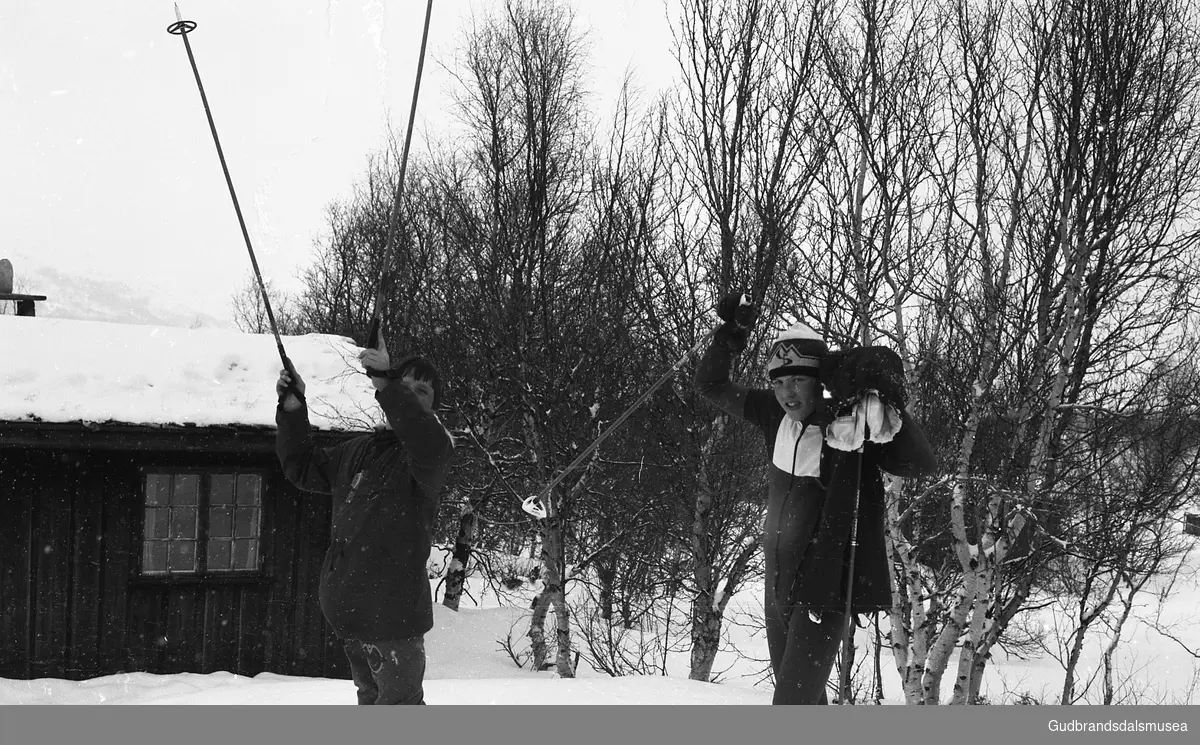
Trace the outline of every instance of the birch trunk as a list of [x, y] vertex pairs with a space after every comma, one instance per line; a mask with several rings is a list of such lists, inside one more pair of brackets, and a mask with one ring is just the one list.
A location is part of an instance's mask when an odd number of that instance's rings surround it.
[[1076, 703], [1075, 690], [1075, 675], [1088, 632], [1092, 625], [1111, 604], [1121, 581], [1119, 574], [1114, 574], [1106, 591], [1104, 599], [1096, 603], [1090, 612], [1087, 608], [1087, 600], [1090, 595], [1095, 577], [1090, 575], [1080, 593], [1079, 608], [1079, 624], [1072, 634], [1070, 647], [1066, 663], [1063, 687], [1060, 699], [1060, 705], [1070, 705]]
[[708, 682], [719, 644], [720, 620], [712, 618], [716, 580], [712, 559], [712, 549], [710, 537], [711, 512], [714, 498], [707, 464], [715, 444], [723, 435], [726, 423], [726, 415], [719, 415], [714, 421], [712, 429], [700, 452], [700, 469], [694, 506], [690, 541], [696, 594], [691, 603], [691, 648], [689, 679]]
[[562, 526], [561, 518], [549, 514], [542, 521], [541, 531], [542, 535], [541, 568], [544, 585], [534, 603], [534, 611], [531, 621], [529, 633], [534, 670], [548, 669], [551, 665], [548, 661], [548, 649], [546, 641], [545, 623], [549, 610], [554, 609], [556, 622], [555, 636], [556, 646], [556, 660], [554, 664], [560, 677], [569, 678], [575, 677], [571, 661], [570, 616], [565, 600], [563, 568], [564, 564]]
[[716, 654], [719, 650], [722, 618], [714, 611], [714, 595], [710, 588], [705, 588], [697, 592], [691, 603], [691, 650], [689, 679], [709, 682]]
[[544, 590], [535, 598], [528, 636], [531, 642], [531, 664], [534, 671], [544, 670], [550, 667], [546, 664], [547, 654], [547, 645], [545, 639], [545, 620], [551, 604], [551, 595]]
[[[709, 682], [716, 654], [719, 648], [721, 619], [713, 613], [717, 577], [712, 565], [709, 527], [713, 497], [708, 478], [702, 477], [698, 485], [691, 538], [696, 592], [691, 605], [691, 649], [689, 679]], [[702, 465], [702, 474], [707, 474], [707, 469]], [[718, 425], [718, 431], [723, 430], [723, 426]]]
[[955, 706], [971, 703], [972, 681], [976, 666], [976, 650], [980, 647], [984, 629], [985, 615], [988, 608], [988, 599], [985, 591], [980, 590], [989, 586], [990, 573], [985, 562], [977, 574], [977, 590], [971, 613], [971, 621], [966, 638], [961, 645], [957, 675], [950, 703]]
[[977, 572], [970, 572], [964, 577], [963, 586], [958, 592], [956, 601], [948, 619], [931, 647], [921, 681], [920, 702], [927, 705], [936, 705], [940, 703], [941, 683], [950, 658], [965, 626], [967, 617], [974, 603], [976, 592]]
[[451, 562], [446, 575], [446, 586], [442, 604], [453, 610], [459, 610], [461, 598], [465, 585], [466, 571], [473, 547], [475, 529], [477, 522], [474, 506], [468, 498], [464, 501], [459, 521], [459, 529], [456, 539]]

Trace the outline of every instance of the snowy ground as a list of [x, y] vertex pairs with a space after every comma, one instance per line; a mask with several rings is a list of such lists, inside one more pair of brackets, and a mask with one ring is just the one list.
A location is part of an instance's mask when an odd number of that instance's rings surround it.
[[[518, 668], [501, 642], [510, 637], [519, 658], [528, 648], [526, 603], [505, 607], [494, 594], [474, 592], [479, 602], [464, 599], [464, 607], [457, 613], [435, 604], [435, 627], [427, 637], [426, 701], [430, 704], [620, 704], [769, 705], [771, 684], [762, 677], [767, 655], [765, 642], [754, 621], [760, 611], [760, 585], [741, 592], [731, 604], [731, 622], [726, 625], [728, 644], [717, 660], [718, 684], [687, 681], [687, 654], [683, 651], [668, 654], [668, 676], [630, 676], [614, 678], [581, 665], [576, 679], [559, 679], [555, 673]], [[22, 681], [0, 679], [0, 704], [354, 704], [354, 685], [348, 681], [293, 677], [264, 673], [251, 679], [222, 672], [209, 674], [154, 675], [146, 673], [121, 674], [84, 681], [49, 679]], [[1200, 591], [1195, 570], [1200, 551], [1192, 551], [1188, 567], [1162, 605], [1146, 603], [1129, 625], [1116, 667], [1127, 704], [1200, 704], [1196, 683], [1200, 662], [1147, 623], [1156, 617], [1193, 650], [1200, 648]], [[989, 667], [982, 690], [993, 703], [1012, 703], [1022, 693], [1044, 703], [1056, 703], [1063, 678], [1062, 668], [1049, 656], [1024, 660], [997, 655], [996, 663]], [[887, 704], [900, 704], [899, 678], [886, 651], [882, 670]], [[1085, 680], [1098, 668], [1099, 643], [1091, 643], [1079, 671]], [[1041, 623], [1054, 623], [1053, 612], [1040, 613]]]
[[[613, 678], [585, 670], [574, 680], [560, 679], [551, 672], [536, 673], [518, 668], [499, 644], [517, 623], [513, 636], [523, 648], [529, 646], [522, 636], [524, 608], [466, 607], [456, 613], [439, 604], [435, 606], [435, 627], [426, 637], [427, 652], [426, 701], [430, 704], [700, 704], [770, 704], [770, 692], [737, 686], [700, 683], [682, 678], [642, 677]], [[350, 681], [294, 677], [265, 673], [249, 678], [224, 672], [207, 674], [156, 675], [145, 673], [121, 674], [77, 682], [54, 679], [18, 681], [0, 679], [0, 704], [355, 704], [355, 688]]]

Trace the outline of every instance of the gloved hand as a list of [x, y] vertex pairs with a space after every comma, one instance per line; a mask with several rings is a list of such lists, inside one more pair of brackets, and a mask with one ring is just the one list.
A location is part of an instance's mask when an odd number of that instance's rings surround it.
[[277, 396], [285, 411], [294, 411], [300, 408], [301, 402], [305, 389], [305, 384], [298, 372], [290, 373], [287, 368], [282, 368], [276, 387]]
[[820, 367], [820, 381], [834, 400], [835, 410], [855, 401], [869, 390], [876, 390], [883, 403], [902, 411], [908, 402], [904, 386], [905, 377], [903, 365], [899, 356], [889, 348], [881, 346], [868, 346], [833, 352], [823, 358]]
[[752, 304], [748, 295], [743, 292], [727, 293], [719, 302], [717, 308], [717, 314], [724, 322], [735, 324], [744, 329], [749, 329], [757, 319], [759, 313], [757, 307]]
[[736, 355], [741, 353], [747, 345], [749, 333], [747, 329], [739, 326], [732, 322], [726, 322], [717, 328], [713, 337], [714, 343], [718, 344]]
[[748, 294], [742, 292], [727, 293], [718, 303], [717, 314], [724, 322], [714, 333], [714, 341], [734, 354], [740, 354], [746, 347], [750, 329], [758, 315], [758, 309], [750, 302]]

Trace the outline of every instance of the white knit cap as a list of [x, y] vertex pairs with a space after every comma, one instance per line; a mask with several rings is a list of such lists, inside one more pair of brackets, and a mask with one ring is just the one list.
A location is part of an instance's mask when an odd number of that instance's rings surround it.
[[821, 358], [828, 354], [828, 348], [822, 337], [809, 326], [801, 322], [796, 322], [781, 332], [773, 342], [766, 365], [768, 377], [772, 379], [784, 375], [801, 375], [816, 376]]

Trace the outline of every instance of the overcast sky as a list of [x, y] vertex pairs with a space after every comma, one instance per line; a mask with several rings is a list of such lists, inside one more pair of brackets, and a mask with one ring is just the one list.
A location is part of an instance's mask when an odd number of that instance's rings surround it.
[[[251, 268], [183, 43], [165, 30], [176, 18], [171, 0], [0, 0], [0, 256], [12, 259], [19, 282], [37, 289], [39, 266], [92, 279], [123, 279], [160, 302], [181, 304], [228, 321], [230, 296], [243, 284]], [[325, 204], [347, 195], [364, 168], [368, 152], [381, 148], [388, 117], [401, 133], [408, 117], [425, 6], [425, 0], [186, 0], [179, 4], [183, 17], [199, 24], [189, 37], [260, 267], [266, 276], [286, 289], [296, 289], [296, 273], [310, 260], [313, 238], [322, 230]], [[597, 115], [605, 118], [627, 67], [649, 93], [667, 85], [675, 74], [665, 0], [573, 0], [580, 28], [590, 33]], [[494, 0], [435, 0], [413, 149], [447, 120], [447, 76], [440, 64], [449, 64], [471, 8], [488, 7]]]

